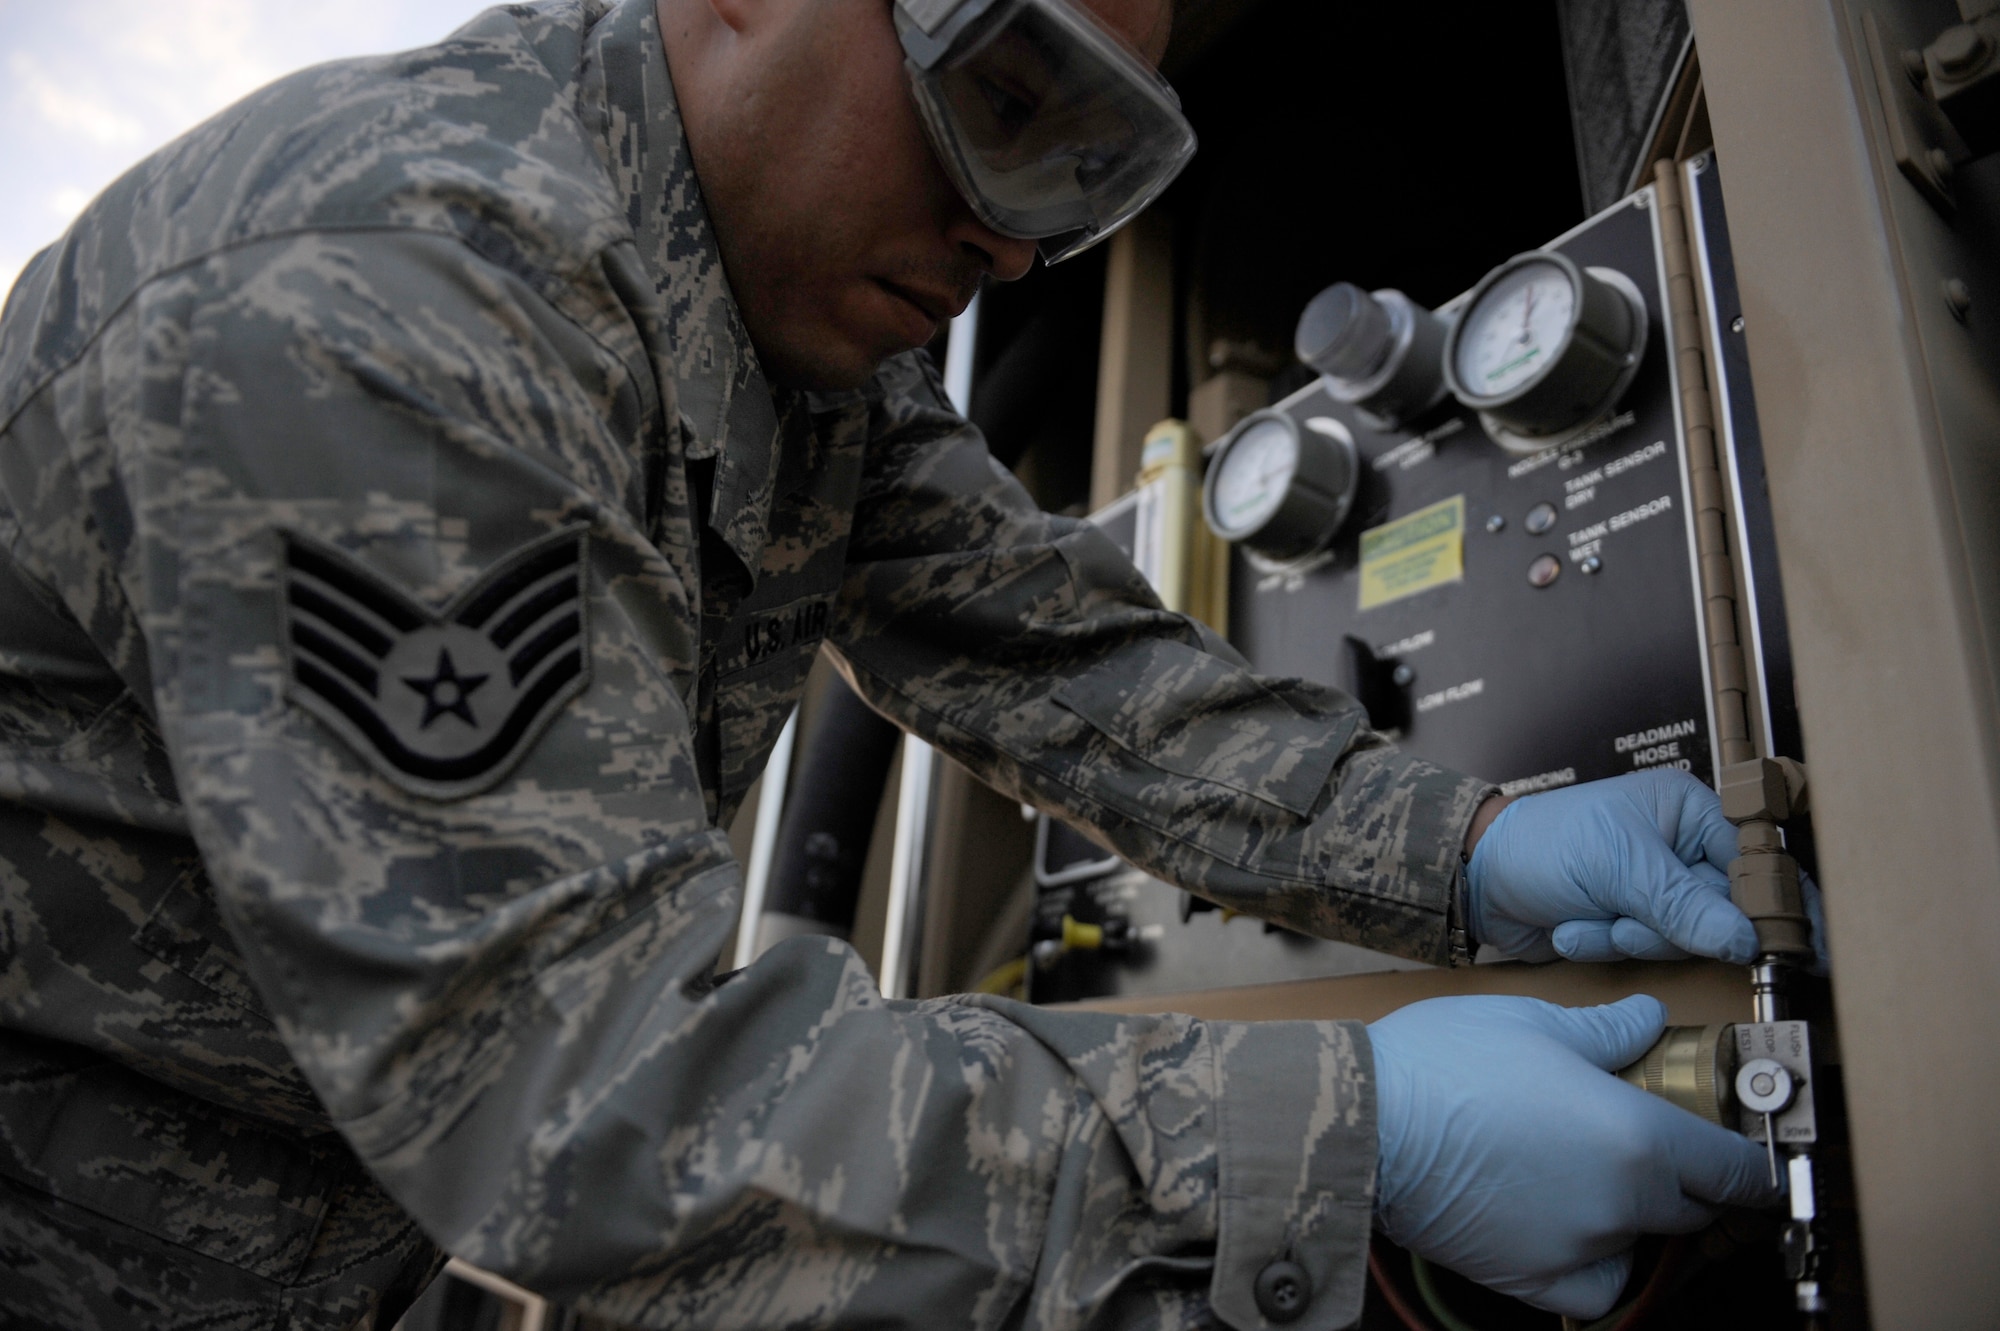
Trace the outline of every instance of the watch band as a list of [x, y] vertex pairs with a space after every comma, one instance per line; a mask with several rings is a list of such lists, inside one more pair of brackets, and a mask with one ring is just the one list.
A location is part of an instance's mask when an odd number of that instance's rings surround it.
[[1449, 962], [1452, 967], [1470, 966], [1473, 962], [1473, 943], [1470, 935], [1467, 866], [1466, 858], [1461, 855], [1452, 883], [1447, 923], [1448, 927]]

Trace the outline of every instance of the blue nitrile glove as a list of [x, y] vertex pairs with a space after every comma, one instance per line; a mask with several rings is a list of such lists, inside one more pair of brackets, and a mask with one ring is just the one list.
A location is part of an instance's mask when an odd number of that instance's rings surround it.
[[[1467, 869], [1469, 921], [1474, 937], [1522, 960], [1610, 961], [1622, 958], [1677, 959], [1694, 954], [1747, 964], [1757, 952], [1754, 926], [1730, 901], [1727, 867], [1737, 856], [1737, 829], [1722, 816], [1718, 796], [1691, 776], [1675, 769], [1655, 769], [1519, 798], [1505, 807], [1477, 842]], [[1823, 973], [1825, 957], [1824, 928], [1818, 891], [1808, 878], [1802, 884]]]
[[1609, 1075], [1641, 1057], [1663, 1030], [1667, 1011], [1657, 999], [1638, 995], [1608, 1006], [1571, 1009], [1523, 997], [1473, 996], [1426, 1000], [1370, 1024], [1378, 1087], [1379, 1169], [1375, 1209], [1379, 1229], [1408, 1250], [1541, 1308], [1575, 1317], [1597, 1317], [1611, 1307], [1631, 1271], [1631, 1246], [1640, 1234], [1692, 1232], [1710, 1220], [1715, 1204], [1770, 1205], [1779, 1199], [1762, 1147]]

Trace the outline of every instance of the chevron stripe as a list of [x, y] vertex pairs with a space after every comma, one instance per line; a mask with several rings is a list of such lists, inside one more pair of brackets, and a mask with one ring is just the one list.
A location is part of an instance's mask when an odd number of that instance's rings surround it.
[[466, 781], [479, 777], [508, 755], [539, 717], [543, 709], [583, 672], [583, 652], [577, 648], [557, 658], [531, 689], [522, 694], [491, 740], [472, 752], [456, 758], [442, 759], [417, 753], [405, 746], [374, 709], [332, 675], [309, 661], [295, 661], [294, 673], [298, 683], [337, 708], [395, 769], [420, 780], [444, 783]]
[[287, 561], [292, 572], [307, 574], [351, 609], [357, 608], [373, 616], [396, 632], [410, 632], [426, 623], [430, 617], [408, 600], [391, 593], [366, 575], [326, 554], [302, 544], [293, 543], [288, 546]]
[[[587, 685], [589, 670], [583, 529], [577, 526], [534, 542], [504, 558], [441, 610], [428, 608], [344, 553], [294, 537], [287, 540], [285, 602], [292, 697], [341, 734], [384, 775], [425, 796], [452, 798], [483, 788], [512, 766], [559, 705]], [[443, 655], [454, 635], [483, 637], [484, 663], [468, 667], [485, 691], [475, 715], [460, 714], [475, 728], [456, 737], [477, 747], [468, 753], [415, 731], [403, 685], [416, 689], [431, 706], [420, 675], [411, 677], [412, 650]], [[504, 660], [506, 685], [484, 683]]]
[[[580, 542], [563, 542], [496, 577], [491, 584], [480, 590], [455, 617], [459, 623], [478, 630], [502, 611], [512, 614], [510, 606], [535, 592], [537, 586], [559, 574], [570, 573], [572, 582], [580, 551]], [[492, 636], [504, 648], [511, 639], [502, 639], [497, 629]]]
[[581, 616], [576, 610], [571, 609], [556, 618], [521, 647], [509, 661], [510, 682], [518, 688], [540, 662], [562, 646], [577, 639], [581, 632]]

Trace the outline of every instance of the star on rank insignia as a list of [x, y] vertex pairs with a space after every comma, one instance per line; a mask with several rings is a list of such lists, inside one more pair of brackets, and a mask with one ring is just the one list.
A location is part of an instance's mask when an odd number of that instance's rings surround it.
[[500, 560], [439, 610], [431, 608], [345, 553], [296, 534], [286, 533], [283, 606], [289, 697], [343, 738], [384, 777], [412, 793], [436, 799], [459, 799], [489, 788], [508, 775], [563, 706], [587, 686], [589, 678], [585, 530], [574, 526], [526, 544]]

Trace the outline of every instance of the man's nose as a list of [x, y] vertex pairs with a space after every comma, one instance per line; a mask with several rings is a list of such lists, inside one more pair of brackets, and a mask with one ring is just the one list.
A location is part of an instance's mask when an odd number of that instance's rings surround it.
[[968, 255], [998, 281], [1012, 281], [1024, 276], [1031, 266], [1038, 242], [1004, 236], [981, 223], [967, 208], [959, 211], [947, 229], [947, 238], [960, 252]]

